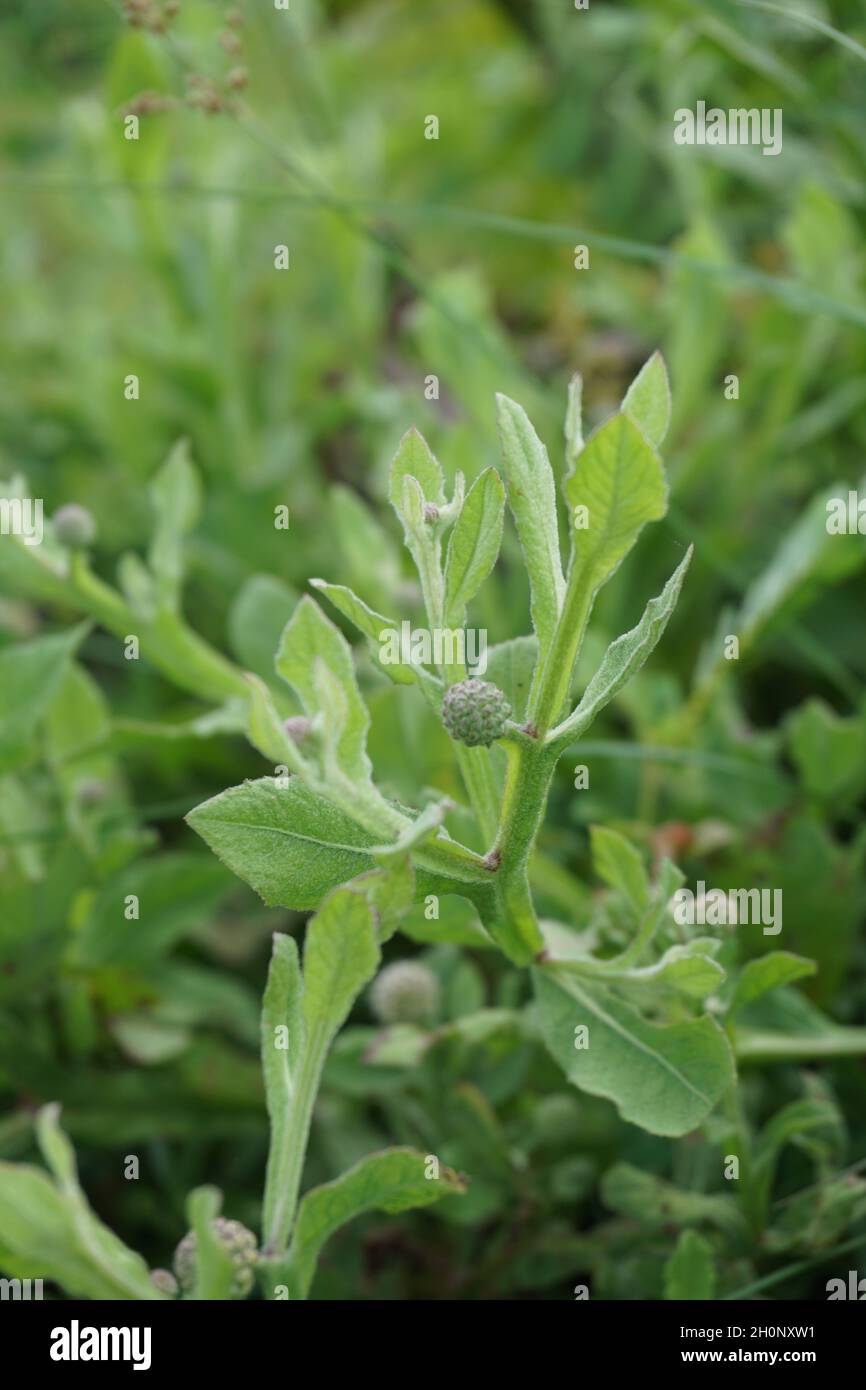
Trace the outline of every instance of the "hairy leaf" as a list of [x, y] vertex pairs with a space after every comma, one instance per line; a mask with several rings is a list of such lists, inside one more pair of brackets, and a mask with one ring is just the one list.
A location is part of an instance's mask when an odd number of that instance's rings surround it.
[[320, 1251], [329, 1237], [342, 1226], [363, 1212], [373, 1210], [395, 1213], [430, 1204], [448, 1195], [459, 1194], [465, 1190], [462, 1180], [450, 1169], [442, 1167], [436, 1177], [426, 1177], [427, 1160], [424, 1154], [407, 1148], [394, 1148], [367, 1156], [336, 1180], [314, 1189], [306, 1195], [300, 1205], [290, 1256], [297, 1296], [305, 1297], [311, 1285]]
[[[734, 1078], [733, 1060], [728, 1042], [719, 1026], [708, 1017], [664, 1026], [649, 1022], [607, 988], [573, 975], [554, 980], [542, 971], [533, 972], [541, 1029], [546, 1045], [569, 1079], [579, 1088], [612, 1100], [624, 1118], [656, 1134], [676, 1136], [690, 1132], [710, 1113]], [[580, 1024], [588, 1028], [588, 1046], [577, 1048], [575, 1030]]]
[[[644, 524], [662, 517], [667, 509], [667, 487], [661, 460], [644, 435], [627, 415], [618, 414], [599, 427], [588, 440], [566, 485], [566, 498], [578, 523], [573, 527], [575, 572], [570, 583], [578, 579], [587, 592], [596, 592], [614, 572], [633, 546]], [[573, 511], [578, 507], [586, 508], [585, 528], [579, 524], [584, 518]]]
[[277, 670], [296, 690], [310, 718], [322, 708], [322, 692], [316, 681], [316, 661], [320, 659], [344, 699], [344, 716], [336, 743], [336, 752], [341, 770], [350, 778], [369, 783], [371, 768], [365, 751], [369, 716], [356, 682], [350, 649], [343, 636], [312, 599], [306, 596], [301, 600], [283, 633], [276, 661]]
[[590, 681], [578, 706], [550, 735], [550, 741], [563, 746], [579, 737], [589, 726], [600, 712], [641, 668], [659, 641], [675, 608], [693, 552], [690, 546], [686, 555], [665, 586], [661, 594], [648, 602], [641, 620], [633, 629], [617, 638], [607, 649], [600, 665]]
[[671, 1300], [707, 1300], [713, 1298], [715, 1292], [716, 1278], [712, 1249], [708, 1241], [694, 1230], [686, 1230], [681, 1233], [675, 1249], [664, 1268], [665, 1298]]
[[196, 523], [201, 507], [201, 487], [197, 473], [190, 459], [188, 441], [182, 440], [176, 444], [151, 484], [150, 493], [157, 517], [148, 557], [155, 580], [158, 604], [170, 611], [175, 611], [178, 605], [183, 569], [183, 539]]
[[470, 489], [450, 536], [445, 567], [445, 623], [449, 626], [463, 626], [466, 608], [492, 570], [498, 555], [502, 537], [504, 506], [504, 487], [495, 469], [487, 468], [479, 475]]
[[639, 427], [654, 448], [659, 448], [667, 432], [671, 415], [671, 395], [666, 366], [662, 355], [657, 351], [649, 358], [630, 386], [623, 401], [622, 409]]
[[497, 413], [501, 447], [508, 488], [508, 502], [515, 521], [529, 577], [532, 618], [542, 657], [550, 644], [562, 604], [565, 589], [560, 556], [554, 480], [546, 450], [523, 409], [506, 396], [497, 395]]

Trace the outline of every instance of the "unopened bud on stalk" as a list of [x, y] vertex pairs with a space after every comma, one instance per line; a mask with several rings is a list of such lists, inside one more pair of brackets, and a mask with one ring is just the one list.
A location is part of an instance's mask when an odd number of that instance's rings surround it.
[[312, 722], [304, 716], [294, 716], [284, 721], [284, 730], [296, 745], [300, 745], [308, 738], [312, 731]]
[[496, 739], [502, 736], [511, 713], [511, 707], [504, 693], [494, 684], [471, 677], [450, 687], [444, 696], [441, 709], [444, 725], [452, 738], [468, 746], [489, 745]]
[[[228, 1296], [233, 1299], [245, 1298], [252, 1288], [254, 1275], [253, 1268], [258, 1259], [257, 1240], [253, 1233], [236, 1220], [218, 1217], [212, 1223], [217, 1237], [228, 1253], [235, 1271]], [[188, 1294], [193, 1290], [195, 1279], [197, 1237], [194, 1231], [189, 1231], [178, 1244], [174, 1258], [174, 1268], [181, 1291]]]
[[435, 975], [423, 964], [410, 960], [396, 962], [384, 968], [374, 980], [370, 993], [370, 1001], [374, 1012], [382, 1023], [422, 1023], [430, 1021], [436, 1013], [439, 1002], [439, 984]]
[[179, 1290], [178, 1282], [170, 1271], [162, 1268], [158, 1268], [150, 1271], [150, 1280], [159, 1291], [172, 1297], [176, 1296]]
[[71, 549], [79, 549], [89, 547], [95, 539], [97, 531], [95, 520], [89, 510], [76, 503], [70, 503], [58, 509], [53, 518], [53, 528], [56, 539], [63, 545]]

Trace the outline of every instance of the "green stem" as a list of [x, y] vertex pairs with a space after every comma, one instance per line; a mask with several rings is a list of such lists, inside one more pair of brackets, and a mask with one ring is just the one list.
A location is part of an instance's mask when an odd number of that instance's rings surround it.
[[179, 614], [164, 611], [152, 619], [139, 617], [119, 594], [92, 572], [83, 553], [72, 554], [68, 587], [79, 607], [122, 640], [137, 635], [143, 655], [176, 684], [208, 703], [220, 704], [231, 698], [249, 699], [249, 688], [242, 672], [189, 628]]
[[464, 784], [479, 825], [485, 844], [492, 844], [496, 835], [499, 815], [499, 797], [488, 750], [481, 747], [469, 747], [455, 742], [458, 764]]
[[266, 1255], [275, 1258], [285, 1253], [296, 1212], [313, 1111], [331, 1038], [327, 1029], [317, 1028], [310, 1033], [305, 1044], [291, 1107], [283, 1126], [272, 1128], [266, 1173], [263, 1218]]
[[522, 740], [507, 742], [508, 762], [500, 822], [493, 856], [498, 862], [495, 880], [496, 909], [495, 920], [487, 924], [510, 958], [519, 964], [528, 964], [543, 948], [543, 940], [536, 917], [528, 877], [529, 862], [536, 835], [542, 822], [548, 793], [557, 759], [539, 743]]
[[866, 1051], [866, 1028], [851, 1028], [840, 1029], [838, 1034], [823, 1036], [786, 1036], [770, 1033], [745, 1033], [735, 1034], [735, 1049], [737, 1060], [743, 1062], [793, 1061], [852, 1056], [862, 1056]]
[[551, 645], [544, 660], [541, 676], [537, 687], [531, 695], [528, 713], [529, 721], [542, 736], [560, 720], [568, 700], [574, 666], [583, 640], [593, 603], [595, 592], [590, 586], [587, 578], [577, 566], [573, 566], [569, 577], [562, 609]]
[[758, 1180], [753, 1164], [751, 1138], [742, 1103], [738, 1083], [734, 1082], [725, 1094], [724, 1105], [730, 1128], [725, 1144], [739, 1158], [738, 1187], [743, 1213], [752, 1236], [757, 1239], [765, 1226], [766, 1184]]

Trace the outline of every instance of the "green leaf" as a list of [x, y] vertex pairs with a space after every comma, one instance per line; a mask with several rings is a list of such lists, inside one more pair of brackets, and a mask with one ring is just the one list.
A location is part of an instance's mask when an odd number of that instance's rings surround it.
[[738, 1021], [735, 1040], [737, 1058], [746, 1061], [825, 1059], [866, 1054], [866, 1027], [849, 1027], [838, 1024], [798, 991], [785, 987], [779, 987], [746, 1006], [743, 1018]]
[[400, 924], [402, 933], [415, 941], [434, 944], [444, 943], [472, 947], [476, 949], [492, 949], [495, 943], [480, 924], [477, 911], [473, 905], [465, 899], [457, 896], [448, 896], [438, 903], [438, 917], [428, 918], [426, 904], [420, 903], [414, 905]]
[[389, 494], [392, 505], [405, 526], [407, 522], [404, 499], [404, 480], [408, 477], [414, 478], [420, 485], [424, 500], [438, 506], [444, 505], [444, 481], [441, 467], [421, 434], [414, 427], [403, 436], [391, 465]]
[[152, 621], [156, 613], [157, 605], [157, 592], [153, 576], [145, 563], [137, 553], [130, 551], [121, 555], [117, 568], [117, 580], [122, 593], [138, 618], [146, 623]]
[[605, 1205], [615, 1212], [639, 1221], [642, 1227], [654, 1230], [666, 1227], [688, 1227], [705, 1224], [730, 1234], [743, 1231], [743, 1217], [737, 1200], [730, 1196], [686, 1191], [626, 1162], [617, 1162], [608, 1169], [601, 1184], [601, 1195]]
[[738, 977], [729, 1009], [729, 1017], [733, 1017], [738, 1010], [770, 991], [789, 984], [798, 979], [816, 974], [816, 962], [786, 951], [772, 951], [747, 963]]
[[157, 599], [160, 606], [169, 611], [177, 611], [183, 571], [183, 545], [185, 536], [195, 525], [201, 509], [201, 487], [197, 473], [190, 459], [188, 442], [182, 439], [173, 448], [168, 458], [151, 483], [150, 494], [157, 518], [148, 556], [149, 564], [155, 578]]
[[511, 639], [488, 648], [487, 655], [487, 669], [484, 678], [502, 688], [511, 705], [513, 719], [517, 722], [524, 720], [533, 675], [538, 659], [538, 644], [534, 634]]
[[356, 682], [350, 648], [342, 635], [311, 598], [304, 595], [283, 633], [276, 661], [277, 672], [297, 690], [308, 717], [312, 718], [322, 707], [322, 692], [316, 681], [316, 660], [322, 662], [344, 700], [344, 715], [335, 746], [340, 769], [351, 780], [370, 784], [371, 765], [365, 751], [369, 716]]
[[768, 564], [747, 590], [733, 629], [740, 635], [741, 652], [756, 640], [758, 633], [783, 611], [796, 604], [813, 586], [834, 584], [862, 565], [865, 552], [858, 536], [828, 535], [826, 502], [828, 495], [847, 496], [847, 485], [839, 484], [836, 489], [822, 490], [808, 505], [801, 516], [783, 537]]
[[303, 959], [304, 989], [302, 1011], [307, 1033], [332, 1038], [345, 1020], [357, 996], [376, 972], [380, 957], [377, 928], [371, 906], [364, 896], [347, 887], [335, 891], [327, 899], [307, 927]]
[[866, 1215], [866, 1181], [858, 1175], [848, 1173], [832, 1177], [817, 1186], [795, 1194], [783, 1208], [777, 1223], [763, 1234], [765, 1246], [769, 1254], [795, 1249], [810, 1253], [822, 1252], [826, 1260], [831, 1248]]
[[584, 446], [582, 419], [582, 378], [580, 374], [574, 374], [569, 381], [566, 413], [564, 426], [566, 469], [566, 477], [570, 476], [574, 470], [578, 457]]
[[826, 1091], [821, 1091], [813, 1078], [811, 1085], [813, 1093], [786, 1105], [776, 1112], [763, 1130], [755, 1147], [753, 1180], [762, 1184], [766, 1197], [770, 1194], [779, 1155], [786, 1144], [792, 1144], [806, 1152], [821, 1166], [841, 1161], [845, 1151], [846, 1137], [844, 1121], [837, 1105]]
[[[675, 1137], [690, 1132], [709, 1114], [734, 1079], [733, 1057], [723, 1031], [709, 1017], [665, 1026], [645, 1021], [633, 1008], [602, 986], [572, 975], [555, 980], [541, 971], [533, 971], [542, 1034], [547, 1047], [570, 1080], [581, 1089], [612, 1100], [625, 1119], [653, 1133]], [[575, 1048], [577, 1026], [587, 1026], [589, 1046]]]
[[69, 666], [70, 661], [87, 631], [87, 625], [83, 624], [64, 632], [13, 645], [0, 650], [0, 773], [25, 764], [31, 759], [30, 743], [40, 719], [50, 704]]
[[376, 916], [380, 943], [388, 940], [402, 923], [414, 900], [415, 879], [414, 870], [408, 852], [388, 858], [387, 866], [357, 877], [351, 886], [365, 895]]
[[578, 738], [590, 725], [598, 714], [642, 667], [659, 641], [676, 606], [693, 550], [690, 546], [683, 560], [671, 576], [660, 595], [648, 602], [640, 621], [635, 627], [612, 642], [607, 649], [600, 665], [588, 684], [583, 696], [573, 713], [550, 733], [550, 742], [563, 747]]
[[393, 843], [371, 847], [370, 853], [380, 862], [387, 862], [393, 858], [402, 858], [409, 851], [437, 834], [447, 812], [454, 804], [447, 801], [441, 801], [430, 804], [412, 821], [403, 829]]
[[[297, 946], [293, 938], [285, 934], [274, 933], [272, 954], [262, 1006], [261, 1021], [261, 1058], [271, 1135], [270, 1155], [282, 1152], [287, 1141], [287, 1131], [292, 1123], [295, 1092], [306, 1036], [302, 1007], [303, 986]], [[266, 1199], [262, 1223], [264, 1230], [270, 1231], [274, 1218], [273, 1208], [276, 1195], [272, 1182], [266, 1182]]]
[[562, 605], [565, 589], [560, 556], [554, 480], [547, 453], [522, 407], [503, 395], [497, 395], [497, 413], [500, 441], [508, 490], [508, 503], [515, 521], [530, 583], [532, 621], [537, 636], [542, 660], [550, 644]]
[[582, 589], [595, 593], [615, 571], [633, 546], [644, 524], [663, 517], [667, 508], [667, 487], [661, 460], [644, 435], [628, 416], [618, 413], [594, 432], [579, 457], [573, 474], [566, 484], [565, 493], [572, 512], [579, 506], [587, 509], [586, 528], [573, 527], [575, 571], [570, 584], [578, 579]]
[[43, 1171], [33, 1166], [0, 1162], [0, 1263], [8, 1269], [14, 1260], [13, 1273], [19, 1277], [48, 1279], [60, 1284], [72, 1297], [113, 1300], [151, 1300], [162, 1297], [148, 1279], [146, 1265], [131, 1251], [126, 1252], [137, 1264], [135, 1274], [117, 1274], [94, 1238], [94, 1228], [99, 1228], [106, 1237], [111, 1234], [92, 1217], [92, 1227], [80, 1220], [71, 1203], [61, 1195]]
[[291, 777], [283, 788], [276, 779], [262, 778], [224, 791], [191, 811], [186, 819], [230, 869], [254, 888], [269, 906], [284, 906], [300, 910], [314, 908], [331, 888], [375, 866], [369, 852], [373, 837], [342, 811], [307, 788], [297, 777]]
[[368, 638], [370, 650], [381, 670], [396, 684], [413, 684], [418, 678], [420, 673], [411, 664], [400, 662], [382, 662], [380, 656], [382, 649], [382, 638], [385, 631], [399, 631], [399, 623], [395, 619], [387, 617], [373, 610], [348, 587], [329, 583], [319, 578], [311, 578], [308, 583], [323, 595]]
[[[229, 868], [252, 887], [269, 906], [284, 906], [302, 910], [316, 907], [328, 890], [376, 867], [372, 852], [380, 839], [293, 775], [282, 786], [282, 779], [262, 778], [224, 791], [187, 814], [187, 821]], [[416, 863], [416, 891], [419, 896], [455, 892], [469, 894], [487, 889], [487, 871], [476, 867], [476, 857], [453, 840], [435, 840], [428, 846], [422, 844]]]
[[673, 946], [652, 966], [624, 971], [617, 977], [620, 982], [630, 984], [663, 986], [695, 999], [702, 999], [715, 992], [725, 979], [725, 970], [708, 954], [708, 950], [718, 949], [720, 943], [714, 939], [699, 938], [685, 944]]
[[110, 770], [110, 761], [99, 751], [108, 741], [111, 731], [111, 717], [109, 705], [100, 687], [83, 667], [73, 663], [68, 665], [46, 713], [45, 742], [46, 757], [58, 773], [69, 772], [78, 777], [84, 772], [97, 777], [97, 767]]
[[58, 1124], [59, 1106], [44, 1106], [37, 1123], [37, 1134], [45, 1157], [55, 1173], [56, 1186], [40, 1168], [0, 1162], [0, 1249], [14, 1259], [19, 1276], [54, 1280], [74, 1297], [120, 1300], [153, 1301], [163, 1297], [149, 1279], [147, 1266], [141, 1257], [124, 1245], [93, 1213], [79, 1187], [73, 1150]]
[[261, 1005], [261, 1069], [264, 1079], [264, 1092], [270, 1126], [270, 1142], [264, 1188], [264, 1204], [261, 1226], [265, 1233], [271, 1233], [281, 1218], [279, 1208], [285, 1199], [285, 1175], [284, 1156], [291, 1146], [296, 1123], [296, 1107], [307, 1037], [303, 1013], [303, 981], [295, 940], [284, 933], [274, 933], [270, 967]]
[[501, 479], [495, 469], [487, 468], [479, 475], [470, 489], [450, 536], [445, 567], [445, 625], [461, 627], [465, 620], [466, 608], [492, 570], [498, 556], [502, 538], [505, 493]]
[[308, 1294], [322, 1246], [335, 1231], [363, 1212], [377, 1210], [391, 1214], [428, 1205], [446, 1196], [464, 1192], [465, 1185], [455, 1172], [447, 1168], [440, 1168], [438, 1177], [426, 1178], [427, 1162], [425, 1155], [407, 1148], [394, 1148], [367, 1156], [336, 1180], [310, 1191], [301, 1202], [290, 1252], [290, 1259], [296, 1296], [303, 1298]]
[[762, 1131], [754, 1148], [751, 1181], [755, 1188], [755, 1200], [758, 1211], [768, 1210], [780, 1155], [786, 1144], [792, 1144], [810, 1156], [816, 1167], [816, 1175], [820, 1184], [829, 1169], [843, 1162], [847, 1139], [846, 1128], [842, 1114], [826, 1084], [817, 1077], [807, 1075], [804, 1079], [808, 1095], [784, 1106], [774, 1114]]
[[277, 710], [272, 693], [264, 681], [252, 673], [247, 673], [246, 679], [250, 689], [250, 694], [246, 714], [246, 730], [248, 738], [254, 747], [277, 766], [283, 766], [305, 777], [311, 772], [297, 745], [286, 731], [283, 720]]
[[711, 1246], [706, 1239], [691, 1229], [681, 1233], [675, 1249], [665, 1266], [664, 1274], [665, 1298], [669, 1300], [708, 1300], [715, 1296], [716, 1274]]
[[641, 856], [635, 847], [622, 835], [608, 827], [595, 825], [589, 828], [594, 871], [609, 885], [624, 894], [637, 916], [641, 915], [649, 903], [650, 895], [650, 884]]
[[846, 719], [839, 716], [820, 699], [810, 699], [800, 706], [787, 721], [787, 732], [793, 760], [808, 793], [829, 801], [847, 801], [859, 796], [866, 783], [866, 720], [862, 715]]
[[650, 357], [629, 387], [622, 404], [622, 409], [638, 426], [654, 448], [659, 448], [665, 438], [671, 418], [671, 395], [666, 366], [661, 353], [657, 351]]
[[298, 601], [298, 594], [281, 579], [265, 574], [254, 574], [244, 582], [231, 606], [228, 619], [228, 640], [233, 653], [242, 667], [267, 681], [273, 682], [274, 656], [284, 630]]
[[229, 1253], [217, 1235], [214, 1223], [221, 1211], [222, 1195], [216, 1187], [203, 1186], [190, 1193], [187, 1202], [187, 1219], [196, 1236], [195, 1259], [195, 1277], [193, 1291], [190, 1297], [194, 1300], [214, 1300], [225, 1301], [229, 1299], [234, 1276], [234, 1267]]
[[[95, 892], [71, 945], [72, 956], [77, 966], [92, 969], [109, 965], [133, 971], [154, 967], [177, 943], [211, 917], [221, 900], [233, 889], [233, 881], [208, 854], [169, 851], [128, 865], [108, 877]], [[124, 914], [127, 899], [133, 895], [138, 899], [138, 918], [127, 919]]]

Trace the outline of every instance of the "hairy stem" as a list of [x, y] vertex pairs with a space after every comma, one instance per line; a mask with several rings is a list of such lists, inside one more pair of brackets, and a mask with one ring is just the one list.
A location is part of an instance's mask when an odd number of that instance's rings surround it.
[[501, 815], [493, 858], [497, 865], [495, 882], [497, 915], [500, 920], [500, 943], [515, 963], [526, 964], [544, 947], [534, 908], [528, 874], [529, 861], [536, 835], [543, 819], [548, 794], [557, 759], [539, 743], [522, 740], [508, 742], [508, 763]]
[[309, 1034], [304, 1048], [290, 1113], [284, 1125], [272, 1128], [265, 1183], [263, 1222], [266, 1255], [277, 1258], [285, 1253], [296, 1212], [313, 1111], [331, 1038], [326, 1028], [317, 1028]]
[[552, 643], [546, 656], [538, 685], [531, 696], [528, 717], [541, 736], [559, 722], [568, 700], [574, 666], [581, 647], [594, 600], [595, 593], [587, 577], [578, 566], [573, 565], [569, 577], [564, 601]]

